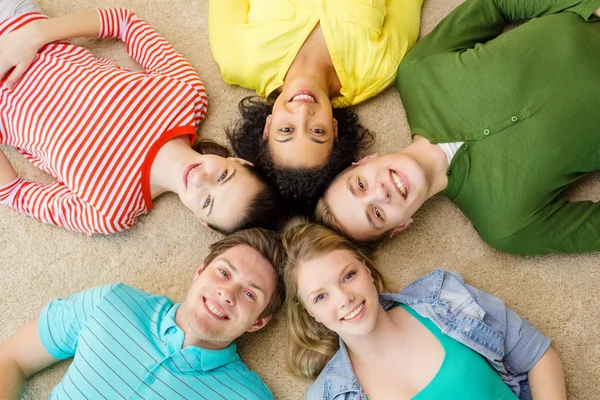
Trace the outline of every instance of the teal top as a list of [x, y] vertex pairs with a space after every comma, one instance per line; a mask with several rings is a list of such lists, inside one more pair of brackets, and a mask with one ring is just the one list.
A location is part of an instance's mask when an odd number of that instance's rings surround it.
[[513, 400], [518, 399], [483, 357], [459, 342], [442, 333], [435, 323], [427, 318], [423, 317], [406, 305], [400, 305], [431, 332], [437, 339], [443, 347], [445, 354], [442, 364], [432, 381], [412, 399], [417, 400], [458, 399], [498, 400]]
[[272, 400], [272, 394], [256, 373], [248, 369], [238, 356], [235, 343], [221, 350], [210, 350], [192, 346], [182, 347], [185, 333], [175, 324], [175, 315], [181, 303], [175, 304], [168, 298], [147, 293], [123, 284], [115, 284], [90, 289], [64, 299], [57, 299], [49, 303], [41, 313], [38, 324], [39, 335], [44, 346], [53, 357], [60, 359], [73, 358], [64, 378], [52, 391], [49, 399], [122, 399], [141, 400], [146, 399], [173, 400]]
[[[413, 134], [422, 135], [433, 143], [465, 141], [448, 168], [448, 187], [444, 192], [467, 216], [485, 241], [499, 250], [524, 255], [558, 252], [573, 253], [600, 250], [600, 204], [588, 201], [568, 202], [563, 195], [566, 188], [589, 172], [600, 169], [600, 93], [600, 24], [592, 14], [600, 5], [600, 0], [466, 0], [445, 18], [435, 29], [416, 44], [400, 65], [397, 83]], [[502, 34], [506, 21], [533, 18], [512, 30]]]

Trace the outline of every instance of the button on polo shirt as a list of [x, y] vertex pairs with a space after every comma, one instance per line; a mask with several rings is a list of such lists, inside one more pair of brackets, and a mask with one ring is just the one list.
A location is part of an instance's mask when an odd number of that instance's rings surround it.
[[175, 304], [168, 298], [147, 293], [123, 284], [116, 284], [94, 288], [64, 299], [54, 300], [45, 307], [40, 316], [38, 328], [43, 345], [52, 356], [59, 359], [74, 358], [63, 379], [52, 391], [50, 399], [74, 398], [91, 399], [228, 399], [273, 399], [272, 394], [256, 373], [249, 370], [239, 357], [234, 343], [221, 350], [210, 350], [192, 346], [182, 348], [185, 333], [175, 324], [175, 315], [181, 303]]

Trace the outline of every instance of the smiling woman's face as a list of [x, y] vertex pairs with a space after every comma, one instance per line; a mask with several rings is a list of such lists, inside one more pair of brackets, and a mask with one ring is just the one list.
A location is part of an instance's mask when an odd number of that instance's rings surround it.
[[312, 168], [324, 165], [332, 151], [337, 135], [337, 121], [333, 118], [332, 107], [328, 96], [316, 85], [312, 81], [299, 78], [289, 84], [286, 84], [273, 106], [272, 114], [267, 118], [263, 137], [268, 141], [269, 148], [276, 165], [294, 168]]
[[245, 165], [245, 161], [234, 158], [225, 158], [214, 155], [201, 155], [197, 164], [191, 164], [186, 167], [183, 173], [180, 194], [180, 198], [184, 205], [192, 211], [196, 217], [204, 223], [215, 226], [224, 231], [232, 231], [246, 215], [249, 205], [263, 187], [263, 183], [256, 178]]

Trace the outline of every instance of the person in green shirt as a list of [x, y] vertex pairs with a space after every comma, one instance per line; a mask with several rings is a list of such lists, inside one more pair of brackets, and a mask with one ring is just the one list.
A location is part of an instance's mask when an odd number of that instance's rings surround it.
[[[600, 0], [466, 0], [408, 53], [399, 68], [397, 83], [415, 141], [400, 152], [382, 157], [370, 156], [356, 163], [337, 177], [318, 204], [315, 216], [319, 222], [347, 234], [359, 243], [373, 245], [406, 228], [416, 210], [430, 197], [440, 192], [452, 200], [473, 223], [481, 237], [494, 248], [514, 254], [577, 253], [600, 250], [600, 204], [588, 201], [568, 202], [563, 195], [569, 185], [600, 166], [600, 96], [597, 91], [600, 86]], [[531, 20], [503, 34], [506, 23], [523, 19]]]

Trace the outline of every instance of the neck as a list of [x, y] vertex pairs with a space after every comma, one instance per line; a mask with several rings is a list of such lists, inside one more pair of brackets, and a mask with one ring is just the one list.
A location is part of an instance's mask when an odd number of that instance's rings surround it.
[[188, 165], [196, 161], [198, 154], [190, 147], [188, 137], [185, 136], [181, 137], [177, 137], [165, 143], [158, 152], [152, 164], [150, 176], [150, 188], [152, 199], [166, 192], [173, 192], [177, 193], [184, 169]]
[[212, 350], [220, 350], [229, 346], [233, 342], [229, 341], [223, 341], [203, 339], [195, 335], [193, 331], [188, 324], [186, 316], [189, 315], [185, 300], [176, 312], [175, 321], [176, 325], [184, 331], [184, 340], [181, 348], [185, 348], [189, 346], [199, 347], [203, 349]]
[[385, 353], [398, 339], [399, 328], [385, 310], [380, 306], [378, 310], [377, 318], [374, 329], [367, 334], [358, 336], [354, 335], [349, 335], [341, 336], [348, 350], [350, 357], [353, 362], [375, 362], [381, 359], [381, 355]]
[[419, 135], [415, 135], [414, 141], [400, 152], [411, 157], [419, 164], [425, 173], [427, 181], [430, 183], [427, 199], [442, 191], [447, 187], [448, 181], [446, 173], [448, 169], [449, 165], [446, 154], [438, 145], [430, 143], [427, 139]]

